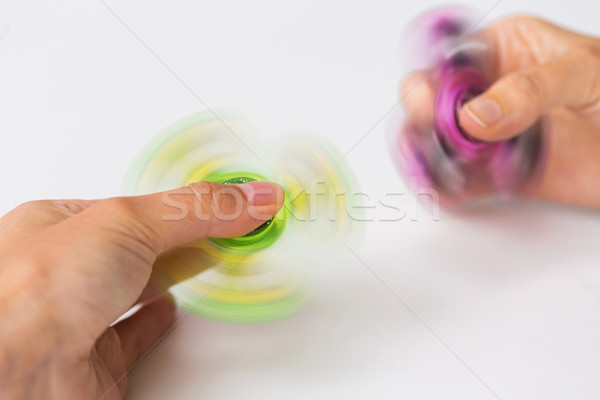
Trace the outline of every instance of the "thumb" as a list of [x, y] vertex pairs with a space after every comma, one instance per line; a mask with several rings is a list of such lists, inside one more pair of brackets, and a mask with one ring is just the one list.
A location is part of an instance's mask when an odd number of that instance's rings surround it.
[[142, 226], [148, 229], [130, 230], [130, 235], [140, 235], [135, 238], [143, 242], [157, 254], [200, 238], [212, 237], [217, 238], [238, 237], [250, 232], [266, 221], [272, 218], [281, 209], [284, 199], [284, 190], [274, 182], [260, 181], [249, 182], [239, 185], [201, 181], [173, 190], [142, 196], [120, 198], [108, 200], [107, 208], [112, 208], [116, 218], [126, 225], [135, 226]]
[[250, 232], [275, 215], [282, 207], [284, 200], [284, 191], [277, 183], [262, 181], [249, 182], [239, 185], [200, 181], [181, 188], [142, 196], [112, 198], [98, 201], [83, 212], [59, 225], [60, 229], [75, 238], [81, 231], [81, 240], [93, 239], [92, 242], [98, 244], [127, 240], [133, 246], [144, 249], [152, 259], [167, 250], [193, 241], [197, 239], [211, 237], [217, 238], [238, 237]]
[[459, 115], [460, 124], [471, 135], [481, 140], [490, 141], [504, 140], [515, 136], [524, 131], [532, 125], [544, 114], [557, 107], [566, 107], [575, 111], [580, 111], [592, 105], [597, 104], [600, 93], [599, 81], [600, 77], [600, 58], [595, 50], [585, 47], [574, 49], [556, 59], [537, 66], [510, 73], [497, 81], [486, 92], [465, 104]]

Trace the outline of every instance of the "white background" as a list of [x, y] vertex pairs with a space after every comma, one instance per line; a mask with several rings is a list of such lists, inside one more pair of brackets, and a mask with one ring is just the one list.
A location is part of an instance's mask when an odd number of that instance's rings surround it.
[[[454, 215], [442, 214], [437, 222], [411, 208], [400, 222], [366, 222], [363, 246], [355, 249], [363, 262], [347, 251], [334, 263], [323, 265], [315, 284], [315, 299], [305, 312], [287, 320], [256, 326], [226, 325], [189, 316], [132, 372], [128, 399], [483, 399], [600, 399], [600, 245], [600, 216], [594, 212], [523, 202]], [[376, 198], [389, 191], [405, 191], [386, 150], [385, 123], [376, 124], [396, 102], [396, 86], [401, 76], [400, 39], [408, 21], [438, 1], [247, 1], [237, 0], [201, 1], [105, 1], [130, 30], [98, 0], [0, 1], [0, 214], [22, 202], [38, 198], [94, 198], [120, 195], [123, 177], [134, 156], [159, 130], [182, 117], [205, 108], [177, 76], [210, 107], [231, 106], [242, 109], [268, 125], [306, 127], [324, 134], [344, 153], [376, 125], [348, 156], [365, 192]], [[485, 22], [519, 12], [535, 13], [570, 27], [599, 35], [597, 1], [502, 0]], [[492, 8], [493, 1], [471, 2], [484, 12]]]

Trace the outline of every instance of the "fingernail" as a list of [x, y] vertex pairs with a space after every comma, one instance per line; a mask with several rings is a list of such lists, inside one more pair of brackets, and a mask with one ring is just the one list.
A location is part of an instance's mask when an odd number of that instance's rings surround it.
[[256, 206], [273, 204], [277, 202], [278, 190], [278, 185], [274, 183], [265, 181], [254, 181], [242, 184], [238, 186], [244, 194], [248, 202]]
[[496, 124], [502, 117], [502, 111], [499, 105], [496, 101], [485, 98], [480, 99], [475, 99], [467, 103], [465, 106], [467, 112], [477, 123], [483, 127], [487, 127]]

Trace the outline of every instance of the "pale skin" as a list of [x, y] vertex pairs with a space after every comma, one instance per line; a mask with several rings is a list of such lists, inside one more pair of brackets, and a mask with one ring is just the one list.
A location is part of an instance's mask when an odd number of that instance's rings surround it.
[[[153, 291], [149, 281], [154, 265], [166, 251], [200, 238], [213, 237], [239, 237], [251, 231], [276, 214], [282, 206], [284, 194], [281, 186], [268, 182], [254, 182], [243, 185], [222, 185], [206, 182], [199, 182], [173, 191], [144, 196], [91, 201], [77, 200], [39, 201], [23, 204], [0, 219], [0, 399], [120, 399], [124, 396], [127, 382], [126, 371], [173, 325], [175, 314], [174, 305], [169, 297]], [[111, 326], [114, 321], [135, 304], [143, 304], [135, 314]], [[190, 211], [180, 218], [182, 208]]]
[[[175, 309], [169, 298], [152, 290], [149, 281], [153, 270], [166, 252], [199, 238], [240, 236], [252, 230], [277, 213], [283, 203], [283, 190], [275, 184], [263, 182], [234, 186], [235, 197], [217, 196], [223, 186], [203, 181], [168, 193], [168, 197], [211, 216], [207, 221], [190, 212], [180, 220], [169, 219], [176, 211], [165, 202], [164, 192], [146, 196], [91, 201], [81, 200], [40, 201], [23, 204], [0, 219], [0, 390], [0, 399], [122, 399], [126, 388], [126, 372], [174, 323]], [[597, 39], [571, 32], [533, 18], [514, 18], [498, 23], [488, 30], [497, 53], [492, 73], [497, 80], [490, 90], [468, 104], [460, 114], [460, 122], [470, 134], [483, 140], [499, 140], [517, 135], [538, 118], [546, 118], [551, 142], [548, 166], [537, 197], [553, 201], [586, 206], [600, 206], [600, 125], [600, 44]], [[423, 82], [404, 97], [408, 112], [417, 118], [427, 118], [427, 111], [417, 105], [434, 94], [434, 89]], [[137, 303], [143, 306], [133, 315], [115, 325], [116, 319]], [[242, 212], [237, 218], [228, 221], [213, 216], [236, 213], [240, 203]], [[484, 99], [493, 100], [497, 105], [487, 102], [487, 112], [477, 102]], [[411, 87], [417, 76], [411, 76], [404, 88]]]
[[[546, 168], [541, 183], [534, 196], [542, 200], [588, 207], [600, 207], [600, 95], [600, 39], [572, 32], [542, 20], [530, 17], [515, 17], [498, 22], [482, 33], [493, 52], [490, 56], [491, 64], [486, 72], [494, 83], [489, 90], [466, 104], [459, 114], [459, 122], [470, 135], [483, 141], [495, 141], [514, 137], [522, 132], [540, 118], [550, 141]], [[424, 123], [432, 118], [432, 110], [424, 108], [422, 104], [432, 104], [436, 89], [422, 75], [427, 73], [422, 71], [410, 75], [402, 84], [401, 96], [410, 118]]]

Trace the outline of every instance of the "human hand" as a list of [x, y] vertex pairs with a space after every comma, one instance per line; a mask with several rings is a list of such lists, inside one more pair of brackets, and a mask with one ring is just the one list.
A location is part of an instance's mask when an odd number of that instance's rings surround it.
[[[23, 204], [0, 219], [0, 381], [0, 399], [121, 399], [125, 394], [127, 370], [173, 325], [175, 310], [167, 295], [150, 298], [149, 281], [153, 265], [163, 252], [200, 238], [213, 237], [221, 238], [242, 236], [274, 216], [283, 204], [284, 191], [280, 186], [269, 182], [252, 182], [241, 185], [223, 185], [206, 182], [198, 182], [180, 189], [143, 196], [90, 201], [80, 200], [38, 201]], [[111, 326], [113, 322], [136, 304], [141, 304], [141, 308], [131, 316]]]
[[[516, 136], [541, 119], [549, 144], [547, 162], [543, 176], [535, 196], [542, 199], [582, 206], [600, 206], [600, 187], [597, 183], [600, 178], [600, 40], [569, 31], [539, 19], [528, 17], [518, 17], [502, 20], [480, 34], [490, 46], [489, 70], [484, 71], [494, 83], [486, 92], [465, 104], [459, 115], [460, 124], [472, 136], [484, 141], [494, 141], [507, 139]], [[409, 117], [425, 124], [433, 118], [432, 109], [424, 109], [423, 104], [432, 104], [435, 90], [427, 79], [423, 79], [424, 72], [413, 74], [406, 79], [402, 87], [402, 94]]]

